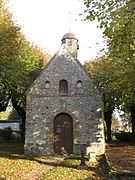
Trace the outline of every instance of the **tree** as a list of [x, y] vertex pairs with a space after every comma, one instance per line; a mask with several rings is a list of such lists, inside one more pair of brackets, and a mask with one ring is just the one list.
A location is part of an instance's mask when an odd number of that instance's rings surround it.
[[[12, 21], [12, 16], [5, 7], [5, 5], [6, 1], [2, 0], [0, 3], [0, 44], [0, 70], [1, 68], [0, 75], [0, 111], [5, 111], [9, 101], [10, 97], [10, 92], [9, 88], [11, 84], [10, 83], [11, 81], [12, 83], [14, 78], [13, 76], [15, 73], [15, 68], [12, 66], [18, 67], [16, 56], [18, 53], [19, 49], [19, 45], [17, 42], [18, 38], [18, 34], [19, 28], [15, 26], [14, 25]], [[9, 82], [9, 76], [11, 80]], [[13, 72], [13, 68], [14, 70]]]
[[15, 86], [15, 88], [11, 89], [11, 98], [13, 107], [14, 107], [19, 115], [20, 116], [22, 117], [22, 122], [21, 127], [22, 131], [22, 136], [23, 142], [25, 139], [25, 121], [26, 117], [25, 106], [25, 93], [29, 87], [35, 79], [41, 70], [48, 61], [49, 61], [50, 56], [47, 52], [46, 54], [41, 51], [41, 49], [34, 45], [30, 46], [28, 42], [24, 39], [23, 44], [22, 42], [22, 47], [19, 54], [20, 56], [19, 63], [20, 61], [21, 66], [19, 70], [17, 80]]
[[84, 0], [84, 4], [86, 5], [86, 19], [90, 20], [94, 20], [97, 19], [100, 23], [100, 27], [105, 29], [104, 30], [104, 36], [107, 37], [108, 52], [107, 56], [108, 55], [117, 69], [118, 69], [115, 73], [115, 80], [113, 83], [113, 92], [119, 96], [119, 104], [120, 104], [126, 109], [130, 110], [131, 114], [132, 122], [132, 132], [135, 133], [135, 90], [134, 92], [135, 86], [135, 80], [134, 76], [135, 72], [135, 20], [134, 22], [135, 16], [135, 5], [134, 0]]
[[0, 67], [1, 71], [0, 72], [0, 111], [5, 111], [8, 104], [9, 100], [11, 100], [13, 106], [17, 112], [22, 118], [22, 137], [24, 141], [25, 127], [25, 93], [28, 88], [30, 85], [34, 80], [43, 67], [48, 61], [50, 59], [50, 55], [46, 52], [44, 53], [41, 49], [34, 45], [32, 45], [28, 42], [18, 26], [14, 24], [14, 23], [12, 19], [12, 14], [6, 9], [5, 5], [6, 1], [3, 0], [0, 4], [1, 9], [0, 14]]
[[106, 32], [106, 28], [110, 28], [111, 25], [114, 24], [114, 28], [116, 28], [118, 22], [125, 23], [125, 19], [127, 21], [133, 20], [135, 8], [134, 0], [84, 0], [84, 4], [86, 7], [85, 11], [84, 11], [86, 15], [86, 19], [92, 21], [96, 19], [100, 22], [100, 26], [101, 28], [104, 27]]

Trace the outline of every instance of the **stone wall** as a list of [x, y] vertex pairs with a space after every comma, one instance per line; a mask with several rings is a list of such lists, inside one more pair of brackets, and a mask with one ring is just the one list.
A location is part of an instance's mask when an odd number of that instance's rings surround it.
[[[80, 153], [81, 147], [83, 146], [86, 148], [89, 144], [89, 151], [93, 151], [97, 154], [104, 154], [104, 135], [102, 117], [102, 97], [91, 79], [78, 61], [78, 60], [73, 57], [63, 45], [58, 52], [47, 66], [41, 73], [29, 90], [27, 95], [26, 124], [26, 131], [25, 152], [28, 153], [42, 154], [45, 153], [53, 153], [54, 145], [54, 136], [53, 138], [54, 130], [54, 117], [60, 113], [67, 113], [72, 117], [73, 121], [73, 153]], [[59, 81], [63, 79], [68, 80], [68, 96], [59, 97]], [[81, 81], [82, 85], [81, 87], [77, 87], [77, 81]], [[46, 88], [45, 85], [46, 81], [50, 83], [50, 86]]]

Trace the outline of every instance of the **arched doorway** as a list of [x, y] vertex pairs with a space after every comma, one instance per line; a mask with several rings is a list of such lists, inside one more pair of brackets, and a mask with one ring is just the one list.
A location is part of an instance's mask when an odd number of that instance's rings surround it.
[[67, 153], [73, 153], [73, 121], [70, 115], [69, 115], [65, 113], [60, 113], [62, 114], [58, 114], [54, 119], [54, 152], [58, 154], [60, 154], [64, 152]]

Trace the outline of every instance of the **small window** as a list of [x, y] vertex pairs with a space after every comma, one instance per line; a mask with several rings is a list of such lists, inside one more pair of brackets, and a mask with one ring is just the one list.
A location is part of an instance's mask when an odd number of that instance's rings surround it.
[[45, 82], [45, 87], [46, 89], [50, 88], [50, 82], [48, 81]]
[[62, 96], [67, 96], [68, 94], [68, 82], [65, 80], [60, 80], [59, 87], [59, 94]]
[[82, 86], [82, 82], [83, 81], [79, 80], [77, 82], [77, 88], [81, 88]]

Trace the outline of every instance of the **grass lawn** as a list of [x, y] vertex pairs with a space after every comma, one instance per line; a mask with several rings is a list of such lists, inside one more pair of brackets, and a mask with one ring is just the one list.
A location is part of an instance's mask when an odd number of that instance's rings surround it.
[[72, 159], [72, 157], [66, 158], [60, 166], [58, 166], [46, 174], [42, 175], [42, 177], [40, 177], [40, 180], [46, 179], [47, 180], [81, 180], [106, 180], [108, 179], [108, 175], [104, 173], [106, 171], [106, 167], [104, 167], [103, 159], [100, 157], [98, 158], [98, 162], [94, 163], [89, 163], [91, 162], [86, 161], [86, 163], [88, 166], [88, 170], [84, 170], [78, 169], [78, 165], [80, 164], [80, 158], [78, 158], [74, 156]]
[[[60, 164], [59, 165], [52, 161], [53, 160], [53, 156], [28, 157], [23, 154], [23, 144], [19, 143], [0, 143], [0, 179], [15, 180], [20, 180], [26, 175], [31, 175], [26, 177], [25, 179], [33, 180], [36, 179], [44, 180], [42, 179], [59, 180], [81, 180], [85, 179], [96, 180], [100, 179], [103, 180], [107, 180], [108, 178], [106, 169], [104, 161], [103, 157], [99, 157], [97, 162], [93, 164], [87, 161], [86, 162], [88, 166], [88, 170], [82, 170], [78, 169], [78, 166], [80, 162], [80, 157], [74, 156], [67, 157], [64, 161]], [[34, 175], [32, 174], [37, 173]], [[49, 169], [48, 171], [46, 170]]]
[[[19, 143], [1, 143], [0, 146], [0, 179], [19, 179], [19, 177], [20, 177], [33, 169], [38, 168], [40, 164], [38, 161], [39, 158], [37, 157], [28, 157], [23, 154], [23, 144]], [[41, 157], [41, 162], [44, 161]]]

